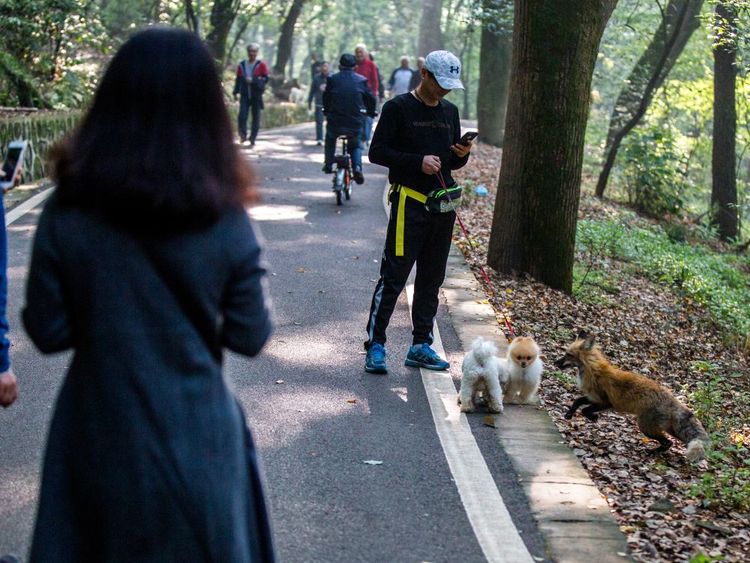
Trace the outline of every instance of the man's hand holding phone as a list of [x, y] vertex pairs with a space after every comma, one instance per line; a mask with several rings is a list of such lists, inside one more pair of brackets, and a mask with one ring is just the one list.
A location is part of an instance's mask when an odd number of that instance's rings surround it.
[[465, 157], [471, 150], [474, 141], [478, 134], [477, 132], [467, 132], [461, 137], [457, 143], [451, 146], [451, 150], [460, 158]]

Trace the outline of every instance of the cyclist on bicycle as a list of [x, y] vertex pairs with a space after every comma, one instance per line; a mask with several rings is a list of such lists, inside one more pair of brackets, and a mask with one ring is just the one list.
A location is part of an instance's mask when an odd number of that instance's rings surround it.
[[354, 169], [353, 176], [356, 183], [361, 185], [364, 181], [361, 158], [364, 129], [364, 119], [366, 115], [375, 116], [376, 100], [367, 87], [367, 80], [354, 72], [356, 61], [354, 55], [346, 53], [340, 57], [339, 72], [329, 77], [323, 96], [323, 109], [327, 119], [325, 142], [325, 164], [322, 171], [332, 174], [336, 141], [339, 136], [345, 135], [350, 137], [349, 152], [352, 158]]

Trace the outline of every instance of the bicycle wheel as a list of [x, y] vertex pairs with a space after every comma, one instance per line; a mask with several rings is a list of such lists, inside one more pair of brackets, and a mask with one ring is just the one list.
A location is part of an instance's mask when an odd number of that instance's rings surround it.
[[336, 196], [337, 205], [342, 205], [342, 191], [344, 191], [345, 187], [344, 183], [346, 170], [340, 168], [336, 170], [334, 181], [334, 189]]
[[350, 200], [352, 191], [352, 179], [350, 174], [347, 169], [345, 176], [344, 187], [344, 192], [346, 200]]

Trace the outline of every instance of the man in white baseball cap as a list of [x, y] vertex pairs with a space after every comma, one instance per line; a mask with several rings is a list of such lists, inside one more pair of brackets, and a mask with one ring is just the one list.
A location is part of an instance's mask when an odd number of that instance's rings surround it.
[[380, 269], [380, 277], [374, 290], [367, 326], [365, 371], [377, 374], [387, 374], [386, 355], [386, 328], [412, 267], [417, 263], [412, 314], [412, 344], [407, 351], [404, 365], [435, 370], [448, 370], [449, 364], [432, 349], [433, 337], [432, 329], [439, 302], [439, 291], [444, 279], [455, 218], [455, 209], [460, 201], [461, 190], [451, 176], [451, 172], [467, 164], [472, 144], [471, 140], [461, 140], [461, 128], [457, 106], [443, 99], [452, 89], [462, 89], [460, 60], [449, 51], [433, 51], [426, 56], [424, 66], [420, 71], [422, 80], [414, 90], [394, 97], [385, 103], [369, 149], [369, 159], [373, 163], [388, 167], [389, 171], [391, 211]]
[[460, 79], [461, 73], [461, 65], [460, 61], [455, 55], [448, 51], [444, 50], [437, 50], [429, 53], [425, 59], [424, 68], [432, 74], [440, 87], [446, 90], [461, 89], [465, 89]]

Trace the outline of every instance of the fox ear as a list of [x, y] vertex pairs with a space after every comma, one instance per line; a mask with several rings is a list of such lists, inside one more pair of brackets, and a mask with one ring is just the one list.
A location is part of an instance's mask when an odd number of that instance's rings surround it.
[[588, 333], [584, 330], [580, 330], [577, 336], [578, 339], [584, 340], [588, 338], [589, 337]]
[[593, 348], [595, 341], [595, 337], [592, 335], [586, 335], [584, 338], [584, 342], [582, 348], [587, 351], [591, 350]]

